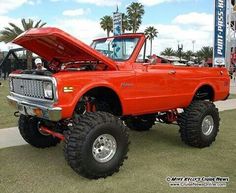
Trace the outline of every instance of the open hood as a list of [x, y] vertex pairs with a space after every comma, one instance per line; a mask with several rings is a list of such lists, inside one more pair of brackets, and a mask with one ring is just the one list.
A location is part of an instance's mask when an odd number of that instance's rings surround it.
[[48, 27], [46, 28], [37, 28], [31, 29], [22, 34], [12, 41], [17, 44], [38, 55], [48, 61], [52, 61], [54, 59], [63, 63], [77, 61], [100, 61], [109, 66], [110, 69], [114, 70], [118, 69], [114, 61], [82, 42], [63, 31], [56, 28]]

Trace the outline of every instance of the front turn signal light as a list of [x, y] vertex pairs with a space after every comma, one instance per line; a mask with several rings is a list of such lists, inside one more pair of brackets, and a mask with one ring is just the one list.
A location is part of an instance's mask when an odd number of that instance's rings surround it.
[[64, 87], [63, 90], [65, 93], [70, 93], [74, 91], [74, 87]]

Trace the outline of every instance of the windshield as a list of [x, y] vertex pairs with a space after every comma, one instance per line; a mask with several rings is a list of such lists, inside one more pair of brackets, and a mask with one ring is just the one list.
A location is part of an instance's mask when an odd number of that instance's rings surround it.
[[130, 58], [136, 46], [139, 39], [140, 38], [122, 38], [118, 37], [120, 38], [111, 38], [99, 40], [94, 41], [91, 47], [102, 53], [108, 57], [114, 60], [120, 61], [127, 60]]

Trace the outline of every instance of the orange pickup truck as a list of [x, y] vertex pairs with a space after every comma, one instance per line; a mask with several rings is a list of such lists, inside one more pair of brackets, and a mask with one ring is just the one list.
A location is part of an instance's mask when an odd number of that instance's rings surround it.
[[180, 137], [186, 144], [200, 148], [206, 147], [212, 144], [216, 137], [219, 129], [219, 113], [213, 102], [220, 100], [226, 100], [229, 94], [229, 87], [230, 81], [227, 69], [218, 67], [208, 68], [177, 66], [170, 64], [158, 63], [154, 60], [147, 60], [146, 43], [147, 39], [144, 34], [124, 34], [120, 36], [98, 39], [89, 46], [59, 29], [55, 28], [42, 28], [40, 29], [32, 29], [17, 37], [13, 42], [37, 54], [49, 63], [44, 71], [34, 70], [19, 71], [10, 75], [10, 94], [7, 98], [10, 104], [15, 106], [20, 113], [19, 122], [19, 130], [23, 138], [30, 144], [39, 148], [54, 146], [64, 140], [64, 154], [67, 161], [73, 170], [88, 178], [94, 178], [107, 177], [118, 171], [127, 156], [129, 142], [128, 129], [143, 131], [149, 130], [156, 122], [167, 123], [177, 123], [180, 127]]

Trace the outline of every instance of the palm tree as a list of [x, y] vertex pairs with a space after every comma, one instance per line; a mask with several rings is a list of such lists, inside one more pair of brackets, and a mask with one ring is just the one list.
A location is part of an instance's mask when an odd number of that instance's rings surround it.
[[158, 32], [156, 28], [154, 26], [150, 26], [146, 28], [145, 31], [145, 35], [147, 35], [149, 40], [150, 40], [150, 57], [152, 54], [152, 42], [155, 38], [156, 37], [157, 37]]
[[[40, 20], [35, 23], [34, 22], [32, 19], [28, 19], [27, 21], [24, 19], [22, 19], [21, 22], [22, 27], [17, 26], [16, 24], [10, 23], [9, 22], [9, 27], [5, 27], [3, 31], [2, 29], [0, 32], [0, 42], [10, 43], [8, 42], [10, 42], [18, 36], [24, 32], [32, 28], [40, 28], [47, 24], [45, 23], [41, 23], [41, 20]], [[26, 52], [27, 62], [27, 67], [28, 69], [32, 69], [32, 52], [31, 52], [27, 50]]]
[[177, 49], [175, 52], [174, 56], [176, 56], [180, 58], [180, 61], [183, 57], [184, 53], [182, 49]]
[[122, 14], [122, 33], [125, 33], [125, 31], [129, 31], [132, 30], [130, 24], [129, 23], [128, 16], [126, 14]]
[[191, 60], [191, 59], [194, 55], [194, 53], [190, 50], [186, 51], [184, 54], [184, 58], [189, 61]]
[[208, 58], [212, 58], [213, 56], [213, 48], [208, 46], [204, 47], [203, 46], [201, 50], [200, 51], [202, 56], [206, 61]]
[[196, 52], [196, 55], [197, 59], [196, 60], [199, 65], [201, 62], [204, 58], [203, 53], [202, 54], [201, 50], [200, 50]]
[[127, 7], [127, 14], [129, 19], [129, 23], [131, 27], [131, 31], [132, 29], [133, 33], [136, 33], [140, 26], [142, 22], [142, 16], [143, 16], [145, 12], [144, 10], [144, 6], [140, 3], [136, 2], [132, 2], [130, 6]]
[[105, 31], [107, 31], [107, 37], [111, 36], [110, 35], [110, 32], [114, 31], [113, 30], [113, 20], [111, 16], [107, 16], [107, 15], [103, 17], [99, 20], [101, 20], [100, 24], [101, 28]]
[[175, 51], [171, 48], [166, 48], [162, 53], [161, 51], [161, 55], [168, 56], [174, 56], [175, 55]]

